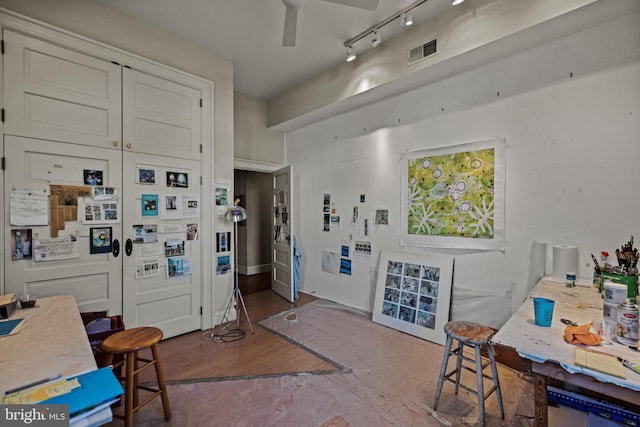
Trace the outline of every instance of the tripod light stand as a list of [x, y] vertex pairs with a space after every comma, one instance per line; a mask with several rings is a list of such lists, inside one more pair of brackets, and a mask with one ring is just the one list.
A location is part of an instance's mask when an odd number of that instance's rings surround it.
[[242, 331], [242, 336], [244, 336], [244, 332], [240, 327], [240, 304], [241, 304], [252, 334], [254, 333], [248, 313], [241, 293], [239, 287], [237, 262], [238, 256], [238, 223], [247, 219], [248, 215], [245, 209], [237, 205], [230, 208], [225, 215], [225, 218], [229, 221], [234, 222], [234, 248], [235, 258], [234, 262], [235, 272], [235, 281], [232, 296], [226, 309], [223, 318], [227, 319], [232, 305], [234, 305], [236, 310], [236, 325], [235, 332]]

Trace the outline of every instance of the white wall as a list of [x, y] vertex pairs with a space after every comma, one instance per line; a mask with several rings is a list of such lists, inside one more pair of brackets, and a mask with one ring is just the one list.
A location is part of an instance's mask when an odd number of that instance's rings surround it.
[[[294, 231], [303, 252], [301, 290], [367, 310], [372, 310], [379, 252], [388, 250], [418, 253], [438, 252], [456, 255], [452, 318], [473, 320], [499, 327], [525, 297], [531, 241], [538, 240], [548, 242], [547, 272], [551, 271], [551, 247], [556, 244], [570, 244], [579, 246], [580, 277], [592, 277], [591, 253], [614, 250], [640, 231], [638, 187], [640, 180], [640, 14], [633, 14], [396, 97], [286, 133], [286, 157], [294, 172]], [[399, 247], [400, 207], [400, 156], [404, 151], [490, 139], [497, 135], [507, 140], [506, 221], [506, 251], [497, 252], [429, 250]], [[390, 226], [373, 228], [373, 257], [353, 257], [352, 277], [321, 272], [321, 250], [339, 251], [341, 243], [359, 232], [349, 225], [352, 206], [359, 205], [361, 215], [372, 216], [376, 207], [390, 208]], [[343, 222], [340, 228], [322, 232], [322, 194], [330, 193]], [[359, 204], [359, 194], [366, 194], [366, 203]], [[478, 298], [486, 293], [495, 297]]]

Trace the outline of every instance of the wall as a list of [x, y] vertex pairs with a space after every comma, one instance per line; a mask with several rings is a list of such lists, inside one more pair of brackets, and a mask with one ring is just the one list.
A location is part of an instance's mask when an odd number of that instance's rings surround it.
[[267, 168], [274, 170], [284, 165], [284, 133], [267, 128], [267, 105], [264, 101], [236, 92], [234, 99], [234, 160], [236, 168], [242, 168], [248, 170], [263, 169]]
[[[551, 246], [558, 244], [579, 246], [579, 276], [590, 279], [593, 269], [590, 254], [606, 250], [611, 253], [638, 232], [640, 163], [640, 11], [597, 26], [378, 103], [286, 133], [286, 159], [293, 166], [295, 234], [303, 252], [301, 290], [369, 311], [373, 308], [378, 260], [381, 249], [426, 254], [433, 251], [455, 255], [452, 317], [500, 326], [525, 297], [531, 243], [535, 240], [548, 242], [546, 272], [551, 273]], [[506, 251], [432, 250], [399, 246], [400, 208], [400, 156], [404, 151], [490, 139], [498, 135], [507, 141], [506, 202]], [[373, 228], [373, 257], [353, 257], [352, 277], [321, 272], [321, 250], [339, 251], [341, 245], [358, 232], [348, 224], [353, 205], [359, 205], [361, 214], [371, 217], [377, 207], [390, 208], [390, 226]], [[322, 194], [330, 192], [343, 221], [341, 227], [322, 233]], [[359, 194], [366, 194], [366, 203], [359, 204]]]
[[[190, 44], [163, 30], [123, 14], [91, 0], [0, 0], [0, 6], [38, 20], [112, 46], [213, 81], [214, 85], [213, 101], [213, 148], [209, 153], [216, 177], [233, 179], [233, 65], [231, 61], [212, 51]], [[203, 290], [204, 318], [205, 325], [210, 323], [209, 313], [222, 313], [231, 294], [233, 283], [232, 275], [214, 276], [213, 280], [217, 283], [213, 287], [215, 294], [211, 296], [209, 287], [205, 285]], [[215, 306], [211, 311], [211, 300]]]

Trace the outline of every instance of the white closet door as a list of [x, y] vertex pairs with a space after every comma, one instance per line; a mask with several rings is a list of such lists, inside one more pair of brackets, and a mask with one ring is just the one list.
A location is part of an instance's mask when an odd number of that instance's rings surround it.
[[123, 68], [123, 131], [124, 151], [130, 151], [197, 160], [201, 159], [201, 94], [199, 90], [171, 81], [149, 75], [132, 69]]
[[104, 148], [120, 149], [121, 121], [121, 66], [16, 33], [9, 30], [4, 30], [5, 56], [4, 78], [5, 98], [5, 133], [7, 134], [67, 142]]
[[[145, 154], [125, 152], [123, 156], [124, 183], [123, 198], [125, 205], [123, 246], [124, 320], [128, 327], [151, 325], [162, 328], [165, 339], [201, 328], [201, 285], [202, 279], [201, 240], [199, 235], [189, 234], [194, 240], [188, 239], [188, 231], [198, 230], [201, 224], [202, 200], [200, 178], [200, 162]], [[155, 204], [155, 209], [147, 209], [151, 204]]]
[[[65, 202], [55, 203], [48, 199], [43, 191], [49, 189], [51, 185], [84, 186], [85, 170], [102, 171], [103, 185], [114, 187], [118, 195], [122, 187], [121, 152], [107, 149], [4, 135], [5, 174], [4, 190], [5, 268], [5, 282], [6, 292], [28, 292], [43, 297], [57, 295], [74, 295], [81, 311], [107, 310], [112, 314], [122, 314], [122, 255], [116, 256], [111, 252], [90, 254], [90, 228], [112, 227], [111, 240], [114, 246], [116, 241], [121, 242], [122, 222], [85, 224], [82, 217], [84, 210], [78, 212], [78, 207], [73, 205], [75, 197], [71, 191]], [[50, 246], [46, 259], [37, 262], [35, 253], [36, 240], [43, 241], [53, 236], [69, 241], [71, 235], [77, 235], [78, 250], [73, 256], [73, 244], [66, 243]], [[31, 232], [32, 244], [25, 251], [24, 244], [26, 231]], [[61, 225], [54, 232], [50, 227], [53, 215], [58, 215], [55, 222]], [[66, 259], [53, 259], [67, 252], [72, 256]], [[44, 194], [44, 205], [41, 197], [35, 197]], [[21, 239], [15, 239], [17, 231]]]

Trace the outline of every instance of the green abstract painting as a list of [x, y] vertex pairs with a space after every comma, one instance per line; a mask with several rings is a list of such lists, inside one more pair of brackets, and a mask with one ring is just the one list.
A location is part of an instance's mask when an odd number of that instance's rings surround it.
[[[468, 144], [442, 149], [424, 150], [405, 156], [404, 192], [406, 198], [404, 230], [407, 236], [419, 237], [426, 236], [453, 239], [493, 240], [496, 236], [496, 229], [501, 230], [503, 225], [504, 165], [504, 155], [502, 147], [484, 142]], [[463, 244], [446, 244], [442, 241], [436, 246], [467, 247]], [[471, 243], [468, 247], [477, 247]]]

